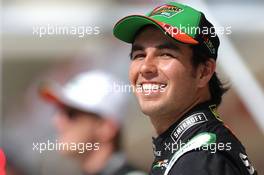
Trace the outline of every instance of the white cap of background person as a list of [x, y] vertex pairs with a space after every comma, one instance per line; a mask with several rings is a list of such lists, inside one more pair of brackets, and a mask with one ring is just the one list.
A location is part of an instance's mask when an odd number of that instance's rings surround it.
[[85, 112], [97, 114], [103, 118], [107, 118], [112, 119], [121, 125], [127, 102], [128, 97], [126, 93], [127, 92], [123, 92], [120, 85], [125, 85], [122, 82], [109, 73], [99, 70], [94, 70], [92, 71], [84, 72], [79, 74], [75, 77], [62, 86], [57, 83], [53, 82], [45, 83], [40, 86], [40, 92], [41, 96], [50, 101], [60, 105], [64, 105]]

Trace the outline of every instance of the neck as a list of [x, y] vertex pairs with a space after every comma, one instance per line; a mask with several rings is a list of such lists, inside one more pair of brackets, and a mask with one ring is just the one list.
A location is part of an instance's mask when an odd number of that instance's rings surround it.
[[107, 164], [110, 157], [113, 152], [113, 145], [110, 143], [104, 145], [100, 145], [100, 149], [96, 151], [93, 150], [93, 151], [88, 152], [81, 162], [82, 168], [83, 169], [85, 173], [92, 174], [96, 174], [102, 171]]
[[178, 120], [186, 113], [196, 105], [209, 100], [211, 97], [210, 92], [209, 94], [209, 89], [205, 89], [200, 91], [200, 95], [196, 98], [190, 103], [181, 109], [177, 111], [173, 111], [173, 113], [168, 114], [161, 116], [150, 116], [150, 119], [155, 129], [157, 134], [159, 135], [166, 131], [170, 126]]

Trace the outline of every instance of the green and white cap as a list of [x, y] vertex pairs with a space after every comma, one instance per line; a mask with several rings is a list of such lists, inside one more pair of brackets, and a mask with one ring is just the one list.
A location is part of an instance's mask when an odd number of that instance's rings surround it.
[[217, 53], [220, 42], [213, 25], [206, 19], [203, 13], [186, 5], [174, 2], [169, 2], [165, 4], [155, 8], [150, 12], [145, 15], [133, 15], [127, 16], [118, 21], [114, 27], [113, 32], [114, 36], [123, 41], [129, 43], [133, 43], [136, 35], [141, 28], [147, 25], [153, 25], [157, 27], [167, 35], [172, 38], [181, 43], [193, 45], [197, 45], [209, 56], [215, 59], [217, 58]]

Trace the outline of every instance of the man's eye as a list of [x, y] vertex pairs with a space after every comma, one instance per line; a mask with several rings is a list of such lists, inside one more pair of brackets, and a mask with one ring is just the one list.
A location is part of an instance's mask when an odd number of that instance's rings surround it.
[[131, 60], [142, 59], [146, 58], [145, 57], [145, 54], [134, 54], [136, 55], [132, 55]]
[[176, 57], [169, 53], [162, 53], [161, 56], [163, 57], [167, 57], [174, 58]]

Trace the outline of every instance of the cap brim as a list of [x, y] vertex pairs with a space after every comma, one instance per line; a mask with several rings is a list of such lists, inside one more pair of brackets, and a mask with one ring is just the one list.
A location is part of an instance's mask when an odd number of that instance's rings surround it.
[[52, 103], [59, 107], [68, 107], [76, 109], [80, 111], [87, 112], [85, 113], [93, 114], [97, 116], [101, 115], [101, 113], [100, 112], [86, 106], [83, 106], [73, 101], [68, 98], [63, 94], [63, 90], [61, 86], [58, 83], [54, 82], [42, 82], [40, 86], [39, 87], [39, 94], [42, 98], [43, 99], [50, 103]]
[[157, 21], [149, 17], [141, 15], [132, 15], [124, 18], [117, 22], [115, 26], [114, 27], [113, 32], [114, 36], [123, 41], [129, 43], [133, 43], [134, 41], [135, 36], [139, 30], [143, 27], [147, 25], [153, 25], [157, 27], [166, 34], [177, 41], [182, 43], [189, 44], [196, 44], [200, 43], [190, 36], [182, 32], [178, 32], [178, 33], [171, 36], [166, 30], [162, 24], [169, 25], [158, 21]]
[[39, 93], [42, 98], [47, 101], [51, 103], [53, 103], [57, 105], [68, 105], [63, 96], [61, 93], [62, 90], [61, 87], [54, 83], [48, 82], [43, 82], [39, 87]]

